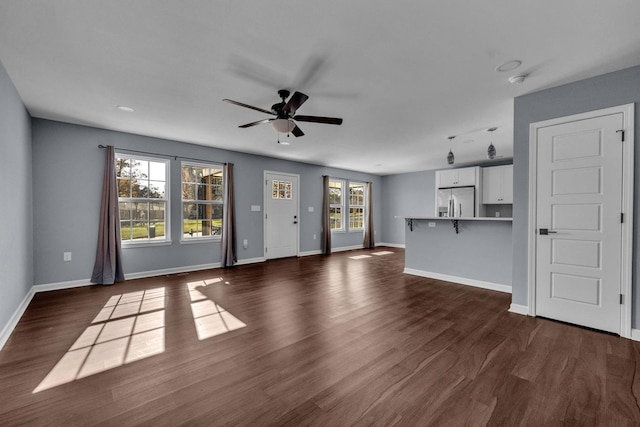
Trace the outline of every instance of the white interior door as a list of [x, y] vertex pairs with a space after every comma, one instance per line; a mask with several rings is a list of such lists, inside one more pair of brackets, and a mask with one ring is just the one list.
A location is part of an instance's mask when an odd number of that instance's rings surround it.
[[623, 128], [623, 113], [617, 113], [540, 128], [537, 135], [536, 254], [536, 315], [543, 316], [620, 334], [621, 314], [621, 279], [622, 227], [621, 223], [623, 170], [623, 145], [617, 131]]
[[265, 232], [265, 258], [270, 259], [297, 256], [298, 252], [299, 208], [298, 199], [298, 186], [299, 176], [272, 172], [265, 172], [265, 218], [264, 222]]

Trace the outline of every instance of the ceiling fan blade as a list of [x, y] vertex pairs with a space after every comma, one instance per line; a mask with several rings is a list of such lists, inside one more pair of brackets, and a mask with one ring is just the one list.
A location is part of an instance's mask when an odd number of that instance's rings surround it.
[[304, 135], [304, 132], [296, 125], [291, 132], [295, 137], [299, 137]]
[[272, 115], [276, 115], [273, 112], [268, 110], [253, 106], [247, 104], [232, 100], [228, 99], [223, 99], [224, 102], [227, 102], [236, 105], [251, 109]]
[[291, 115], [295, 114], [296, 110], [310, 97], [300, 92], [296, 91], [285, 105], [283, 108], [283, 111], [287, 112]]
[[246, 128], [261, 124], [266, 123], [268, 123], [276, 119], [264, 119], [259, 121], [258, 121], [242, 125], [238, 126], [241, 128]]
[[298, 115], [293, 117], [294, 120], [299, 121], [307, 122], [320, 123], [338, 125], [342, 124], [343, 120], [342, 118], [323, 117], [319, 116], [312, 116]]

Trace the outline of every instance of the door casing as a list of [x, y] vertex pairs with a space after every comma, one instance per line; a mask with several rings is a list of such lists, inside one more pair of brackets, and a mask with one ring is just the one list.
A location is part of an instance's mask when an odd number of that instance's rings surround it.
[[545, 127], [598, 117], [611, 114], [622, 113], [623, 119], [624, 141], [620, 142], [623, 146], [622, 211], [625, 217], [622, 228], [621, 291], [623, 296], [622, 301], [620, 325], [620, 336], [631, 339], [632, 305], [633, 228], [634, 144], [634, 103], [532, 123], [530, 124], [529, 147], [529, 189], [528, 244], [528, 315], [536, 316], [536, 234], [537, 213], [537, 156], [538, 130]]

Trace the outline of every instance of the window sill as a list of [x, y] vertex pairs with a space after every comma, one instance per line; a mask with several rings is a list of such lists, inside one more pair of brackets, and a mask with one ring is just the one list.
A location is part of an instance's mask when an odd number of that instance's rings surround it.
[[127, 249], [145, 247], [164, 246], [168, 246], [172, 244], [172, 240], [164, 240], [160, 241], [156, 241], [134, 242], [123, 242], [122, 245], [122, 249]]

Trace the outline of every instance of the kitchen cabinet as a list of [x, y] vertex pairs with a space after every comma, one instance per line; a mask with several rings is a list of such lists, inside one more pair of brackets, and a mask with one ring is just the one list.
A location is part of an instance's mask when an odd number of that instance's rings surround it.
[[470, 167], [468, 168], [450, 169], [446, 170], [436, 171], [436, 184], [437, 188], [469, 186], [474, 186], [478, 184], [479, 167]]
[[503, 165], [483, 168], [482, 201], [483, 204], [513, 204], [513, 165]]

